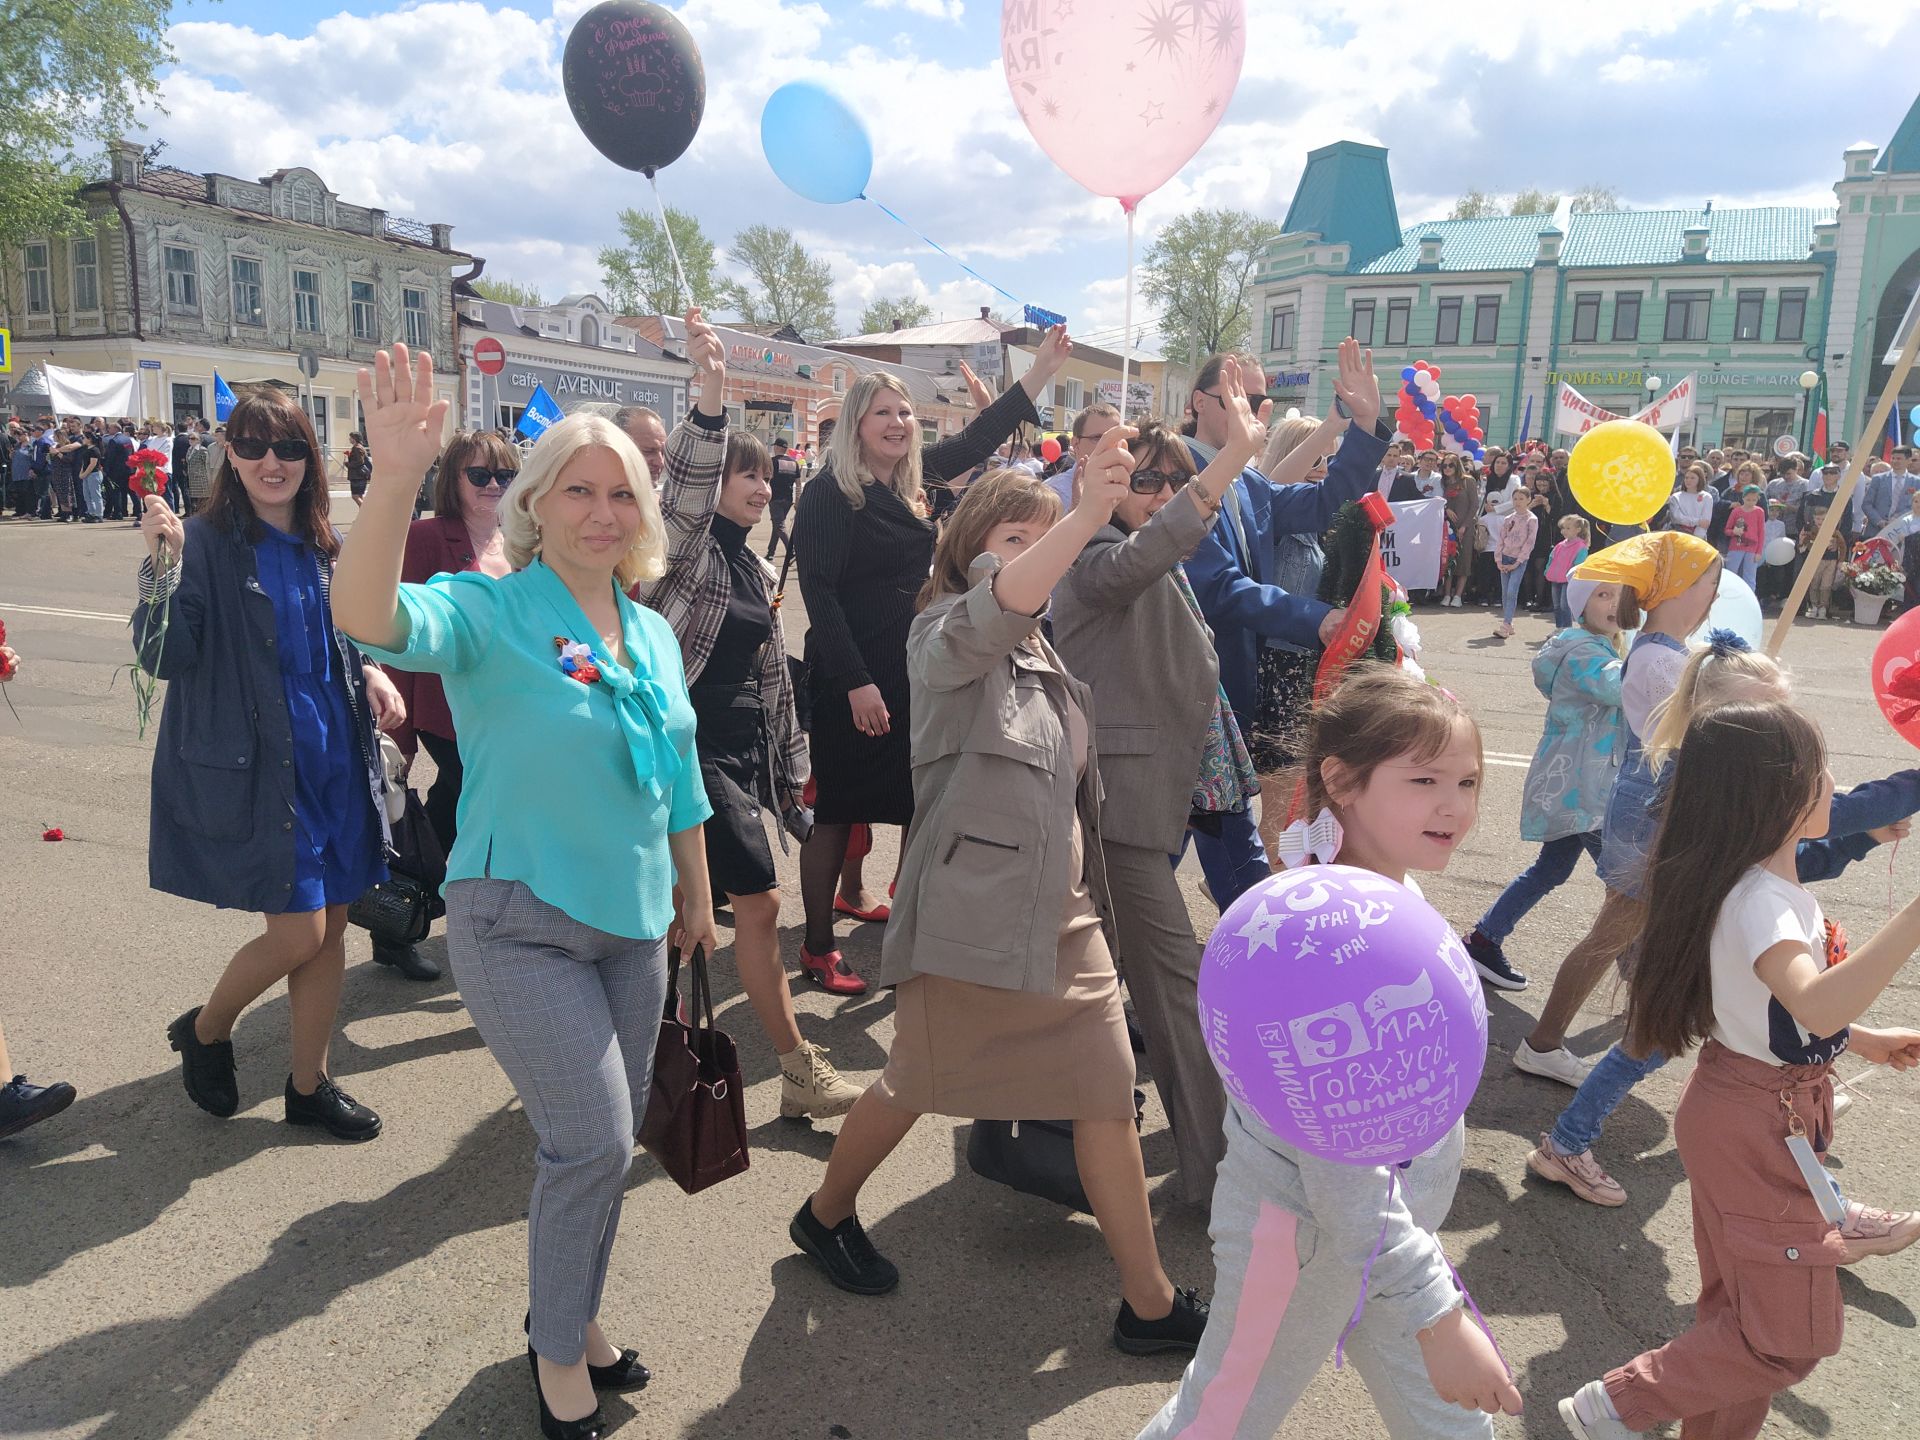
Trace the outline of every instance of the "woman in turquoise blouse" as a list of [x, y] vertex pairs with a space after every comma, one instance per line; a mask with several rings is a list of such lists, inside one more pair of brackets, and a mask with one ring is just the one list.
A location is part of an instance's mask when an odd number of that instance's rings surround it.
[[[451, 965], [475, 1025], [516, 1088], [540, 1140], [529, 1224], [529, 1353], [545, 1436], [581, 1440], [600, 1433], [595, 1389], [639, 1389], [650, 1376], [633, 1351], [615, 1349], [595, 1322], [664, 1005], [666, 936], [711, 950], [715, 938], [701, 827], [708, 814], [678, 642], [664, 619], [627, 599], [626, 590], [663, 573], [665, 530], [644, 461], [619, 429], [597, 416], [572, 416], [545, 433], [498, 506], [510, 574], [502, 579], [472, 571], [402, 586], [399, 579], [417, 477], [436, 458], [449, 402], [433, 398], [431, 359], [398, 345], [359, 377], [375, 473], [332, 584], [337, 624], [381, 661], [442, 676], [466, 771], [445, 892]], [[675, 881], [685, 909], [676, 925]]]

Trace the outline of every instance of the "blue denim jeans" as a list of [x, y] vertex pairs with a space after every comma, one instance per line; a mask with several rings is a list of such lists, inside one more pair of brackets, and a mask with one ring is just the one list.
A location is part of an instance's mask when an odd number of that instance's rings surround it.
[[1538, 902], [1570, 878], [1582, 852], [1597, 861], [1601, 843], [1600, 831], [1592, 831], [1558, 838], [1544, 843], [1533, 863], [1507, 886], [1475, 927], [1486, 937], [1496, 942], [1503, 942]]
[[95, 519], [103, 518], [102, 474], [97, 469], [79, 479], [80, 496], [85, 515]]
[[1500, 571], [1503, 622], [1511, 626], [1516, 613], [1521, 586], [1525, 576], [1526, 566], [1522, 563], [1511, 570]]
[[1567, 597], [1568, 587], [1565, 582], [1553, 582], [1552, 589], [1554, 610], [1556, 625], [1562, 629], [1570, 627], [1574, 622]]
[[1729, 549], [1725, 558], [1725, 569], [1747, 582], [1750, 587], [1757, 587], [1757, 575], [1759, 567], [1760, 556], [1753, 552]]
[[1606, 1120], [1639, 1080], [1665, 1064], [1667, 1058], [1657, 1050], [1643, 1060], [1632, 1057], [1615, 1044], [1595, 1066], [1556, 1121], [1551, 1133], [1551, 1141], [1563, 1154], [1572, 1155], [1589, 1149], [1600, 1136]]
[[[1195, 848], [1210, 894], [1222, 913], [1249, 888], [1272, 872], [1252, 812], [1248, 811], [1222, 813], [1219, 837], [1195, 831], [1187, 832]], [[1174, 856], [1176, 867], [1180, 857]]]

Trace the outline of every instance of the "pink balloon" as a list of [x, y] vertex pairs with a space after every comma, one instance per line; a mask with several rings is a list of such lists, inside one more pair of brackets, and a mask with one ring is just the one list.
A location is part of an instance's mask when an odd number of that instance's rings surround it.
[[1061, 170], [1095, 194], [1116, 197], [1129, 209], [1174, 176], [1202, 146], [1226, 111], [1242, 68], [1246, 38], [1244, 0], [1002, 0], [1002, 43], [1005, 74], [1016, 106], [1036, 141]]

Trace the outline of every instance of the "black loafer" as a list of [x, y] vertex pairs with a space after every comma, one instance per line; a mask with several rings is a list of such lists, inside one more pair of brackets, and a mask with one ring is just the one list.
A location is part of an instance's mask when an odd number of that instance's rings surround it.
[[290, 1075], [285, 1090], [285, 1118], [289, 1124], [320, 1126], [337, 1138], [350, 1141], [365, 1141], [377, 1137], [381, 1130], [381, 1118], [369, 1108], [355, 1101], [323, 1074], [313, 1095], [302, 1095], [294, 1087]]
[[415, 944], [394, 945], [375, 940], [373, 944], [373, 958], [376, 963], [393, 968], [409, 981], [428, 982], [438, 980], [442, 974], [440, 966], [420, 953]]
[[194, 1103], [209, 1113], [222, 1118], [230, 1117], [238, 1112], [239, 1102], [234, 1051], [230, 1041], [200, 1042], [193, 1027], [202, 1007], [196, 1006], [170, 1024], [167, 1031], [170, 1047], [181, 1055], [184, 1087]]
[[1141, 1320], [1124, 1300], [1113, 1328], [1114, 1343], [1122, 1352], [1132, 1355], [1149, 1355], [1168, 1352], [1194, 1353], [1208, 1322], [1209, 1304], [1199, 1299], [1194, 1289], [1175, 1289], [1172, 1308], [1168, 1315], [1152, 1321]]
[[[618, 1360], [605, 1366], [588, 1364], [590, 1381], [595, 1389], [616, 1392], [631, 1392], [645, 1388], [652, 1378], [650, 1369], [640, 1362], [636, 1350], [621, 1349]], [[530, 1310], [523, 1321], [523, 1327], [530, 1336]], [[529, 1353], [534, 1353], [530, 1344]]]
[[64, 1081], [41, 1087], [29, 1083], [24, 1075], [17, 1075], [0, 1087], [0, 1139], [10, 1136], [59, 1113], [72, 1104], [77, 1095], [74, 1087]]
[[829, 1229], [812, 1213], [810, 1196], [796, 1213], [789, 1227], [790, 1237], [801, 1250], [814, 1259], [834, 1286], [855, 1294], [880, 1295], [892, 1291], [898, 1284], [899, 1270], [876, 1251], [856, 1216], [850, 1216]]

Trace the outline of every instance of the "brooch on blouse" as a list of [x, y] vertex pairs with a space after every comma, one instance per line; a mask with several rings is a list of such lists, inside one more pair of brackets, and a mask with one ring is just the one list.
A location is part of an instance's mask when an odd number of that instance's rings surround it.
[[555, 636], [554, 642], [559, 653], [558, 666], [567, 675], [585, 685], [591, 685], [602, 679], [600, 663], [589, 645], [572, 641], [562, 636]]

